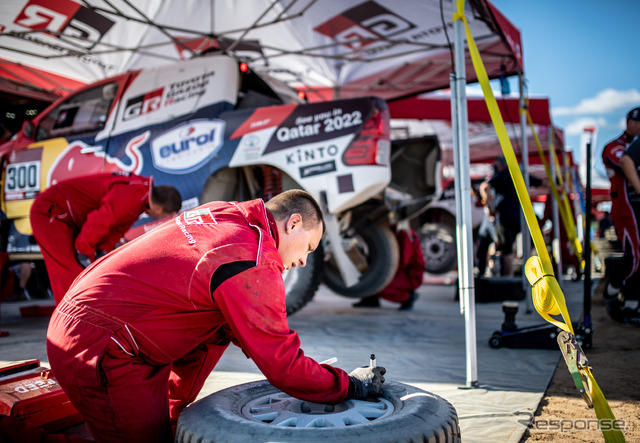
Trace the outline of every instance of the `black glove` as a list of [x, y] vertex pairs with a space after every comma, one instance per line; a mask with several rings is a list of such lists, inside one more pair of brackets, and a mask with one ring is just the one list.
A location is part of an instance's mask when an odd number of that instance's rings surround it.
[[383, 375], [386, 373], [386, 369], [380, 366], [376, 367], [365, 366], [353, 370], [349, 375], [350, 384], [347, 399], [365, 400], [379, 397], [384, 393], [383, 384], [385, 380]]
[[97, 260], [107, 254], [107, 251], [105, 251], [101, 249], [97, 249], [95, 255], [95, 260]]
[[78, 251], [76, 251], [76, 259], [79, 264], [84, 268], [88, 267], [91, 263], [92, 262], [89, 256], [85, 255]]

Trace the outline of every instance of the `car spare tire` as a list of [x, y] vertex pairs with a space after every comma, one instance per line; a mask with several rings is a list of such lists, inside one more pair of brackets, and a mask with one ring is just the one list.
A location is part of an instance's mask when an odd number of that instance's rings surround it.
[[231, 387], [212, 394], [190, 405], [182, 412], [177, 425], [176, 443], [237, 442], [365, 442], [369, 443], [438, 441], [461, 442], [459, 425], [456, 411], [451, 404], [441, 397], [406, 384], [390, 381], [385, 382], [384, 396], [374, 401], [348, 400], [335, 406], [307, 402], [296, 399], [281, 392], [264, 380]]

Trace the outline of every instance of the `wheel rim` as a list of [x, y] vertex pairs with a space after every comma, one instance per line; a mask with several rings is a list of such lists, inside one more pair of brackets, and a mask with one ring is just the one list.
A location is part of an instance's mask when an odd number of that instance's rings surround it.
[[451, 245], [438, 237], [434, 235], [435, 236], [429, 236], [424, 238], [422, 243], [423, 249], [426, 253], [426, 258], [431, 262], [439, 264], [445, 262], [448, 258], [448, 256]]
[[252, 399], [242, 407], [241, 414], [244, 418], [273, 426], [304, 428], [325, 428], [344, 427], [369, 423], [383, 418], [393, 413], [394, 409], [393, 404], [384, 398], [380, 398], [374, 401], [349, 400], [337, 405], [329, 405], [302, 401], [283, 393], [275, 393]]

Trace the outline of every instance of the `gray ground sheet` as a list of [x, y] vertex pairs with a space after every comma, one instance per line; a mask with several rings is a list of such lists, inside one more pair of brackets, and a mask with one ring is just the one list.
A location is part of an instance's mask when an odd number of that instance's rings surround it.
[[[464, 317], [455, 298], [456, 288], [452, 279], [427, 277], [419, 290], [420, 296], [412, 311], [397, 311], [398, 304], [383, 301], [381, 308], [354, 308], [350, 305], [356, 300], [338, 296], [322, 285], [312, 301], [300, 311], [290, 317], [290, 327], [298, 332], [304, 353], [320, 362], [335, 356], [338, 360], [334, 365], [349, 371], [359, 366], [368, 365], [370, 353], [376, 353], [377, 365], [387, 367], [387, 379], [412, 385], [441, 396], [453, 404], [458, 413], [463, 442], [518, 442], [522, 437], [531, 414], [536, 410], [561, 355], [558, 350], [490, 348], [487, 342], [493, 332], [500, 329], [504, 318], [501, 302], [476, 303], [476, 328], [478, 388], [467, 389]], [[19, 307], [34, 304], [52, 304], [46, 301], [39, 301], [2, 303], [0, 329], [11, 333], [6, 337], [0, 337], [0, 363], [36, 358], [49, 367], [45, 349], [45, 339], [48, 317], [32, 318], [20, 317]], [[199, 398], [228, 387], [264, 378], [252, 361], [247, 359], [238, 348], [231, 346], [208, 378]], [[583, 283], [564, 280], [562, 284], [572, 320], [577, 321], [581, 315]], [[521, 327], [547, 323], [534, 311], [528, 314], [526, 301], [521, 301], [515, 323]]]

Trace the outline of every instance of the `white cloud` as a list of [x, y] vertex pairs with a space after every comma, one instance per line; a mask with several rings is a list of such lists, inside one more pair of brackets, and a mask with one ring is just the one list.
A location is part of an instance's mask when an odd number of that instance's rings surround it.
[[565, 126], [564, 130], [565, 134], [570, 135], [581, 135], [583, 132], [585, 127], [591, 126], [600, 127], [604, 127], [608, 124], [604, 118], [585, 117], [577, 119]]
[[613, 113], [614, 111], [623, 113], [633, 106], [637, 106], [640, 102], [640, 92], [634, 88], [626, 91], [622, 91], [609, 88], [600, 92], [594, 97], [581, 100], [579, 104], [573, 107], [558, 107], [552, 109], [552, 116], [591, 114], [596, 114], [596, 115]]

